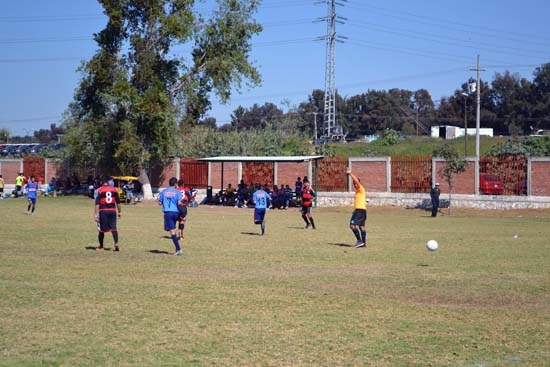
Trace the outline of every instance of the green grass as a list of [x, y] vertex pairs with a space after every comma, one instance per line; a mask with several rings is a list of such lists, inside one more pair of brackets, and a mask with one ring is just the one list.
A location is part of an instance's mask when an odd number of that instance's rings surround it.
[[[92, 218], [93, 206], [88, 198], [39, 198], [36, 216], [26, 217], [24, 198], [0, 201], [0, 366], [512, 366], [548, 366], [550, 358], [550, 216], [548, 211], [487, 212], [455, 210], [455, 215], [430, 219], [425, 211], [370, 207], [368, 220], [369, 246], [366, 250], [350, 247], [355, 241], [348, 225], [351, 208], [313, 210], [318, 229], [305, 231], [297, 209], [267, 213], [267, 236], [252, 235], [260, 229], [252, 223], [252, 210], [244, 209], [199, 207], [190, 211], [183, 257], [168, 256], [174, 248], [162, 229], [162, 217], [158, 205], [148, 204], [123, 207], [123, 217], [119, 222], [122, 252], [87, 250], [96, 245], [97, 232]], [[437, 239], [441, 248], [432, 254], [425, 249], [426, 240]], [[106, 236], [106, 246], [111, 248], [112, 238]]]
[[[337, 157], [383, 156], [428, 156], [432, 155], [434, 150], [443, 144], [447, 143], [454, 147], [459, 154], [464, 154], [465, 148], [464, 138], [460, 138], [452, 140], [443, 140], [422, 136], [420, 137], [410, 137], [400, 140], [398, 144], [389, 146], [383, 144], [381, 140], [368, 143], [358, 141], [353, 143], [345, 144], [331, 144]], [[485, 155], [493, 146], [502, 142], [507, 138], [494, 137], [496, 138], [480, 137], [480, 155]], [[468, 136], [467, 149], [468, 156], [475, 157], [475, 136]]]

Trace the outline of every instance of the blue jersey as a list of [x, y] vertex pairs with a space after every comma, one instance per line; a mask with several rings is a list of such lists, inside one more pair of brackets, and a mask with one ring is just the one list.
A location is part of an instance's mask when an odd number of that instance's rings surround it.
[[30, 199], [36, 199], [37, 197], [37, 192], [39, 188], [39, 184], [36, 182], [30, 182], [25, 186], [27, 187], [28, 197]]
[[178, 213], [179, 211], [178, 206], [178, 202], [182, 200], [182, 197], [180, 191], [172, 187], [171, 187], [162, 191], [160, 195], [158, 200], [162, 203], [162, 212], [174, 212]]
[[255, 208], [258, 209], [265, 209], [267, 208], [269, 203], [268, 202], [271, 198], [271, 197], [268, 193], [263, 190], [259, 190], [253, 193], [253, 199], [255, 203]]

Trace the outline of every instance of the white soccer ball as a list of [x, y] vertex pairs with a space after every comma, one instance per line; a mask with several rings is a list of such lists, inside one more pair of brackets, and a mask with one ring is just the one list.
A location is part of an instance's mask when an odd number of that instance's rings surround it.
[[434, 240], [429, 240], [426, 244], [427, 249], [430, 251], [436, 251], [438, 248], [438, 242]]

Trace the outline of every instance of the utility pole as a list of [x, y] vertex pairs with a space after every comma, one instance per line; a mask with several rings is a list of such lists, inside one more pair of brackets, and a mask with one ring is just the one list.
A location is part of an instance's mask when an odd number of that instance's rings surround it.
[[477, 94], [476, 123], [476, 159], [475, 166], [476, 164], [475, 171], [475, 194], [479, 196], [479, 173], [480, 161], [479, 163], [480, 157], [480, 136], [479, 132], [480, 128], [480, 92], [481, 88], [480, 77], [480, 72], [485, 70], [481, 69], [480, 62], [480, 56], [478, 53], [477, 58], [477, 68], [469, 70], [477, 72], [477, 86], [476, 90]]
[[336, 124], [336, 117], [335, 113], [336, 109], [335, 65], [335, 54], [336, 42], [341, 42], [347, 37], [337, 36], [336, 33], [336, 23], [343, 23], [344, 18], [336, 15], [336, 5], [343, 5], [341, 2], [346, 2], [349, 0], [342, 0], [338, 3], [334, 0], [325, 0], [328, 6], [327, 17], [318, 20], [326, 20], [327, 24], [327, 32], [326, 36], [318, 38], [318, 40], [326, 40], [326, 55], [325, 78], [324, 108], [323, 125], [324, 136], [326, 136], [330, 141], [332, 137], [332, 131]]
[[419, 134], [419, 116], [418, 105], [414, 106], [416, 107], [416, 136], [420, 135]]

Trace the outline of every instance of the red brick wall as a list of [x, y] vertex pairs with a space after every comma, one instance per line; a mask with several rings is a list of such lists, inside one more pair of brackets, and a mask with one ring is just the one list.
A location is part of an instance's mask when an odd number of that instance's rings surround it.
[[0, 173], [1, 173], [6, 184], [15, 184], [15, 180], [21, 170], [21, 164], [22, 160], [1, 160], [1, 169]]
[[45, 173], [45, 183], [49, 183], [52, 178], [55, 177], [58, 181], [61, 176], [62, 178], [63, 169], [63, 165], [61, 162], [52, 160], [47, 160], [47, 169]]
[[155, 164], [151, 170], [151, 177], [149, 177], [152, 187], [161, 188], [168, 187], [170, 178], [175, 177], [177, 178], [177, 164], [171, 161], [164, 164], [160, 163]]
[[[467, 167], [466, 171], [460, 174], [453, 176], [453, 193], [458, 194], [468, 194], [472, 195], [475, 194], [475, 162], [467, 162]], [[448, 185], [444, 177], [441, 172], [444, 167], [445, 162], [441, 161], [435, 161], [436, 175], [435, 182], [440, 182], [440, 188], [442, 193], [448, 193], [449, 189]]]
[[[224, 162], [224, 175], [223, 188], [226, 188], [230, 182], [234, 188], [239, 184], [238, 173], [238, 162]], [[211, 163], [211, 178], [210, 182], [214, 189], [215, 190], [220, 190], [221, 178], [221, 163]], [[247, 185], [250, 183], [246, 183]]]
[[531, 196], [550, 196], [550, 161], [532, 161], [531, 166]]
[[376, 192], [386, 192], [387, 186], [387, 178], [386, 161], [352, 161], [351, 165], [353, 174], [359, 178], [362, 184], [366, 189], [367, 191]]
[[283, 163], [279, 162], [277, 165], [277, 183], [279, 186], [288, 184], [293, 191], [295, 188], [295, 184], [297, 177], [303, 178], [303, 177], [308, 175], [308, 162], [294, 163], [287, 162]]

